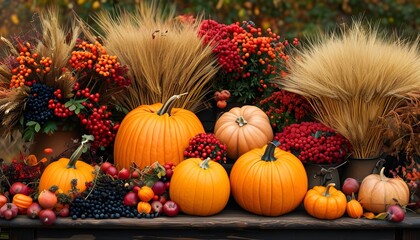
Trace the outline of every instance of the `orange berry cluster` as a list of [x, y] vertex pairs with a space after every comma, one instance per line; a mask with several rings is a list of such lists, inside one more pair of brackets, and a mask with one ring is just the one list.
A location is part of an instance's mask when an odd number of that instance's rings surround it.
[[39, 58], [38, 53], [32, 53], [32, 49], [31, 44], [27, 42], [20, 45], [19, 49], [20, 51], [19, 56], [16, 57], [16, 60], [19, 65], [11, 70], [12, 76], [10, 83], [10, 88], [16, 88], [24, 86], [31, 86], [36, 83], [39, 78], [39, 74], [45, 74], [49, 73], [51, 69], [52, 61], [49, 57], [45, 57]]
[[78, 40], [78, 43], [75, 48], [69, 61], [70, 66], [78, 71], [89, 69], [95, 72], [101, 76], [105, 77], [105, 81], [109, 83], [115, 82], [119, 86], [126, 86], [130, 84], [130, 80], [124, 77], [123, 75], [126, 71], [117, 60], [117, 56], [112, 56], [107, 54], [105, 49], [100, 42], [91, 43], [83, 40]]

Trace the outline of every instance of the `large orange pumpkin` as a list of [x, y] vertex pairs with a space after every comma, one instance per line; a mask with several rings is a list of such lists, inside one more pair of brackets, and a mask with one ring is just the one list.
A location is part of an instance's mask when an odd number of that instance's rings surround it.
[[94, 179], [95, 173], [94, 175], [95, 170], [94, 167], [82, 161], [78, 161], [83, 151], [87, 149], [87, 143], [91, 140], [93, 140], [93, 136], [89, 135], [84, 135], [80, 145], [71, 156], [70, 158], [62, 158], [57, 161], [50, 163], [43, 172], [40, 178], [39, 185], [39, 192], [42, 192], [44, 190], [48, 190], [55, 185], [65, 193], [69, 194], [72, 189], [72, 180], [77, 180], [76, 187], [79, 193], [86, 189], [86, 182], [90, 182]]
[[241, 155], [253, 149], [262, 147], [273, 139], [273, 133], [268, 116], [259, 107], [248, 105], [240, 107], [234, 107], [229, 111], [224, 113], [216, 122], [214, 130], [215, 136], [223, 143], [227, 145], [227, 155], [229, 158], [236, 159]]
[[304, 199], [304, 207], [307, 213], [312, 216], [321, 219], [326, 219], [330, 220], [339, 218], [343, 216], [346, 211], [347, 205], [347, 200], [345, 194], [339, 190], [334, 188], [335, 184], [331, 183], [326, 186], [315, 186], [308, 191]]
[[382, 168], [379, 174], [371, 174], [364, 178], [360, 186], [358, 194], [358, 199], [361, 204], [365, 210], [370, 211], [374, 213], [378, 213], [385, 212], [389, 205], [394, 205], [398, 202], [399, 204], [403, 206], [408, 204], [410, 191], [406, 183], [400, 178], [387, 178], [384, 174], [384, 168]]
[[190, 139], [199, 133], [205, 132], [202, 124], [196, 115], [192, 112], [188, 110], [180, 108], [173, 108], [174, 101], [182, 95], [175, 95], [168, 100], [165, 104], [158, 103], [150, 105], [143, 105], [136, 108], [129, 112], [124, 118], [116, 135], [114, 146], [114, 164], [120, 169], [125, 168], [129, 169], [133, 162], [141, 169], [157, 161], [161, 164], [172, 162], [176, 165], [184, 159], [183, 152], [188, 146]]
[[307, 191], [308, 182], [306, 172], [301, 161], [292, 154], [278, 148], [279, 142], [275, 141], [261, 148], [254, 149], [244, 154], [235, 161], [230, 174], [231, 192], [236, 202], [244, 209], [255, 214], [267, 216], [278, 216], [290, 212], [299, 206], [303, 199]]
[[179, 164], [174, 170], [169, 190], [171, 200], [175, 201], [179, 206], [181, 211], [186, 214], [200, 216], [210, 216], [218, 213], [224, 209], [228, 201], [230, 194], [230, 186], [228, 174], [224, 168], [218, 163], [213, 161], [209, 158], [202, 160], [199, 158], [189, 158]]

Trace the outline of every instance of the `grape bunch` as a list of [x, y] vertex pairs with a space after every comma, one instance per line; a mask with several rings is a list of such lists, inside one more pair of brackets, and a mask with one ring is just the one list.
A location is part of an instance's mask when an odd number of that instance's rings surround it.
[[43, 84], [35, 83], [31, 88], [31, 89], [26, 106], [26, 110], [24, 115], [26, 122], [34, 121], [42, 125], [46, 123], [46, 122], [54, 117], [53, 112], [49, 107], [49, 100], [54, 97], [53, 92], [54, 92], [53, 88], [47, 86]]
[[129, 190], [124, 186], [126, 182], [119, 179], [114, 179], [110, 176], [106, 174], [98, 173], [99, 174], [95, 182], [94, 182], [81, 194], [75, 198], [70, 206], [70, 216], [75, 220], [79, 218], [83, 219], [87, 218], [104, 219], [114, 219], [122, 217], [126, 217], [130, 218], [137, 217], [138, 213], [136, 208], [123, 205], [123, 201], [124, 197]]
[[226, 145], [220, 142], [220, 140], [215, 137], [213, 133], [201, 133], [189, 140], [189, 146], [185, 149], [184, 154], [184, 158], [200, 158], [204, 160], [208, 157], [215, 161], [222, 161], [226, 162], [227, 159], [226, 154]]

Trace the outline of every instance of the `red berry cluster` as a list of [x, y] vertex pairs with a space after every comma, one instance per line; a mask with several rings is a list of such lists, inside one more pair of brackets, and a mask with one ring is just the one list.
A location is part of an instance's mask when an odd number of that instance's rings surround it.
[[12, 76], [10, 83], [10, 88], [17, 88], [23, 86], [31, 86], [35, 83], [37, 78], [39, 78], [38, 74], [47, 74], [51, 69], [52, 60], [48, 57], [41, 57], [36, 53], [32, 52], [33, 48], [29, 42], [23, 43], [25, 44], [20, 43], [18, 44], [19, 56], [16, 57], [16, 61], [19, 65], [11, 70]]
[[124, 77], [125, 72], [126, 74], [127, 69], [123, 68], [117, 60], [117, 56], [112, 56], [107, 54], [105, 48], [98, 42], [92, 43], [79, 39], [74, 51], [73, 50], [72, 55], [69, 61], [70, 66], [77, 71], [85, 71], [92, 70], [91, 74], [95, 73], [102, 76], [107, 83], [114, 83], [118, 86], [122, 87], [130, 85], [130, 79]]
[[189, 145], [184, 152], [184, 159], [191, 158], [200, 158], [204, 160], [208, 157], [215, 161], [221, 161], [226, 162], [227, 159], [226, 154], [226, 145], [220, 142], [220, 140], [215, 137], [213, 133], [201, 133], [189, 140]]
[[[261, 28], [257, 28], [251, 21], [241, 23], [237, 22], [230, 25], [220, 24], [213, 20], [204, 20], [200, 28], [199, 35], [204, 38], [204, 43], [214, 45], [214, 51], [217, 55], [219, 64], [221, 65], [223, 70], [218, 78], [218, 83], [215, 84], [217, 89], [229, 89], [234, 97], [238, 97], [241, 102], [249, 102], [265, 92], [271, 86], [270, 82], [272, 77], [277, 75], [280, 68], [278, 64], [279, 60], [288, 61], [288, 55], [284, 53], [284, 47], [290, 44], [286, 40], [284, 43], [280, 41], [280, 36], [268, 29], [263, 32]], [[296, 45], [300, 42], [295, 38], [292, 43]]]
[[24, 161], [18, 161], [15, 159], [9, 164], [3, 164], [1, 165], [2, 175], [4, 175], [10, 183], [19, 182], [27, 182], [25, 183], [35, 182], [40, 178], [41, 174], [41, 166], [42, 165], [38, 164], [34, 166], [27, 165]]
[[304, 163], [329, 164], [334, 164], [343, 162], [346, 157], [351, 150], [350, 142], [332, 129], [318, 122], [303, 122], [299, 124], [292, 124], [289, 126], [285, 127], [283, 131], [276, 134], [274, 138], [282, 144], [279, 146], [282, 150], [289, 151], [299, 158]]
[[285, 127], [291, 124], [300, 122], [304, 119], [308, 119], [313, 109], [305, 98], [297, 94], [283, 90], [273, 92], [269, 97], [260, 100], [257, 106], [264, 110], [269, 118], [272, 126], [275, 132], [279, 132]]

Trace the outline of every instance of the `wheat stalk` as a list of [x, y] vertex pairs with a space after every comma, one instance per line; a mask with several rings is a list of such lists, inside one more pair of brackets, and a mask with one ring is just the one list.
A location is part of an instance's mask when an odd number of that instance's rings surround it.
[[322, 34], [311, 40], [307, 46], [297, 50], [290, 59], [289, 64], [290, 73], [285, 80], [278, 80], [285, 90], [297, 93], [307, 98], [313, 107], [317, 118], [326, 125], [334, 129], [348, 139], [353, 146], [352, 157], [361, 158], [367, 158], [379, 156], [382, 152], [383, 146], [382, 134], [385, 126], [382, 118], [390, 111], [396, 108], [398, 104], [414, 90], [420, 89], [420, 68], [419, 37], [414, 41], [405, 41], [400, 38], [382, 35], [376, 26], [364, 24], [360, 21], [355, 21], [349, 28], [345, 28], [340, 32], [336, 31], [331, 34]]
[[102, 32], [101, 38], [110, 53], [117, 56], [122, 64], [127, 66], [129, 70], [128, 74], [132, 80], [132, 84], [128, 87], [127, 91], [117, 99], [126, 109], [131, 110], [143, 104], [151, 104], [165, 101], [173, 95], [188, 92], [187, 96], [177, 101], [176, 106], [188, 109], [192, 111], [197, 110], [209, 88], [209, 83], [217, 73], [216, 59], [212, 54], [212, 48], [208, 45], [204, 45], [201, 39], [197, 37], [201, 18], [197, 18], [195, 22], [180, 22], [176, 20], [174, 7], [165, 8], [159, 3], [153, 1], [149, 3], [140, 2], [135, 12], [131, 13], [121, 10], [115, 16], [108, 12], [101, 12], [94, 18]]

